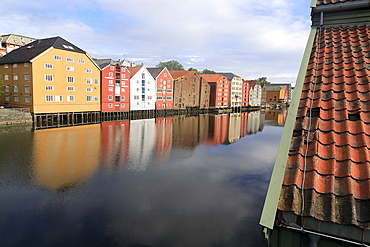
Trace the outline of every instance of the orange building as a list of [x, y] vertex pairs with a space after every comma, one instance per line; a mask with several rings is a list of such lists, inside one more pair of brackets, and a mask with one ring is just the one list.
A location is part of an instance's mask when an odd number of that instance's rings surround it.
[[60, 37], [53, 37], [32, 42], [13, 51], [0, 58], [0, 75], [3, 80], [3, 85], [0, 90], [5, 91], [4, 95], [0, 96], [0, 105], [15, 108], [29, 108], [33, 114], [48, 113], [77, 112], [87, 112], [100, 111], [100, 68], [86, 52]]

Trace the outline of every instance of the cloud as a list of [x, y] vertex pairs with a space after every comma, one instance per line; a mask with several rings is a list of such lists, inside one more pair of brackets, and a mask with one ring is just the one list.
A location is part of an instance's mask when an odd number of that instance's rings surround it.
[[127, 60], [140, 63], [144, 62], [149, 67], [153, 67], [160, 61], [177, 60], [186, 67], [194, 67], [200, 70], [206, 68], [218, 71], [231, 71], [247, 79], [253, 79], [266, 75], [272, 81], [294, 82], [310, 29], [309, 10], [310, 1], [306, 0], [297, 2], [293, 1], [279, 0], [270, 1], [212, 0], [199, 1], [195, 0], [183, 1], [155, 0], [151, 1], [139, 0], [130, 2], [115, 0], [69, 0], [52, 2], [43, 0], [31, 5], [24, 1], [18, 1], [16, 5], [9, 0], [5, 0], [4, 8], [0, 11], [0, 24], [4, 33], [16, 33], [38, 38], [60, 35], [88, 52], [94, 57], [121, 59], [125, 56]]

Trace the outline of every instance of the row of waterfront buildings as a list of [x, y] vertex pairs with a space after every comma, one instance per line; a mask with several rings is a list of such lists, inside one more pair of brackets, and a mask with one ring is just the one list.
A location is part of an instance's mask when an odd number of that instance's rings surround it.
[[13, 35], [1, 36], [1, 43], [0, 74], [3, 84], [0, 90], [5, 92], [0, 97], [0, 105], [13, 108], [29, 108], [33, 114], [76, 112], [121, 112], [151, 110], [191, 109], [214, 109], [252, 107], [261, 107], [269, 101], [289, 103], [290, 97], [290, 84], [278, 85], [271, 87], [252, 81], [247, 81], [232, 73], [200, 74], [194, 71], [170, 71], [166, 68], [148, 68], [144, 65], [137, 66], [126, 61], [114, 61], [110, 59], [93, 59], [83, 50], [60, 37], [41, 39], [35, 39]]

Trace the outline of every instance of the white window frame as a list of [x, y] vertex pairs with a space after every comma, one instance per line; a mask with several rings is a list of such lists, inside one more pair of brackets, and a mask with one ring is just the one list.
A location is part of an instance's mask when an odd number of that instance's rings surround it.
[[24, 85], [24, 89], [25, 93], [30, 93], [30, 86], [28, 85]]
[[69, 71], [74, 71], [74, 67], [70, 66], [66, 66], [66, 70]]
[[67, 86], [67, 91], [75, 91], [75, 88], [72, 86]]
[[86, 73], [92, 73], [92, 69], [90, 69], [86, 68]]
[[62, 60], [62, 56], [56, 55], [54, 55], [54, 60]]
[[24, 73], [24, 80], [28, 81], [29, 79], [30, 81], [30, 74], [28, 73]]
[[94, 101], [97, 102], [99, 101], [99, 96], [94, 96]]
[[94, 84], [97, 85], [99, 84], [99, 79], [94, 79]]
[[75, 96], [73, 95], [68, 95], [67, 98], [67, 102], [74, 102], [75, 100]]
[[9, 80], [9, 74], [4, 74], [4, 80], [7, 81]]
[[63, 102], [63, 96], [61, 95], [55, 95], [55, 102]]
[[92, 84], [92, 78], [86, 78], [86, 84]]
[[15, 102], [19, 102], [19, 96], [18, 95], [14, 95], [13, 98], [14, 103]]
[[93, 96], [87, 95], [86, 98], [86, 102], [92, 102], [93, 100]]
[[45, 86], [45, 91], [54, 91], [54, 86], [48, 85]]
[[18, 80], [18, 73], [13, 73], [13, 80], [16, 81]]
[[30, 103], [30, 96], [26, 95], [25, 98], [25, 103]]
[[29, 67], [29, 63], [27, 61], [25, 64], [24, 62], [24, 67]]
[[108, 95], [108, 100], [113, 100], [113, 96], [112, 95]]
[[45, 74], [45, 81], [53, 82], [54, 75], [53, 77], [53, 75]]
[[72, 76], [67, 76], [67, 83], [74, 83], [74, 77]]
[[83, 64], [85, 63], [85, 60], [83, 59], [78, 59], [78, 63]]
[[45, 102], [54, 102], [54, 95], [45, 95]]
[[88, 87], [86, 88], [86, 92], [92, 92], [92, 88]]
[[45, 63], [44, 64], [44, 68], [49, 69], [53, 69], [53, 64]]
[[13, 85], [13, 92], [19, 92], [19, 90], [18, 85]]
[[69, 62], [74, 62], [74, 58], [68, 57], [66, 57], [66, 61]]

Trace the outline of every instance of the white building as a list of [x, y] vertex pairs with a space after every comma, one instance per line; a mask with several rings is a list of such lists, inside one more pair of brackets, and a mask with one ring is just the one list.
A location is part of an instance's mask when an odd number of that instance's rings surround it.
[[250, 88], [249, 95], [249, 105], [252, 106], [259, 106], [261, 105], [262, 89], [261, 85], [258, 83], [255, 84], [255, 85]]
[[224, 76], [228, 79], [229, 83], [229, 88], [230, 92], [229, 99], [229, 107], [241, 107], [242, 97], [242, 91], [243, 83], [242, 78], [232, 73], [217, 73]]
[[130, 75], [130, 111], [151, 110], [155, 110], [156, 96], [156, 81], [149, 72], [143, 64], [142, 66], [132, 67], [128, 68], [131, 74]]

